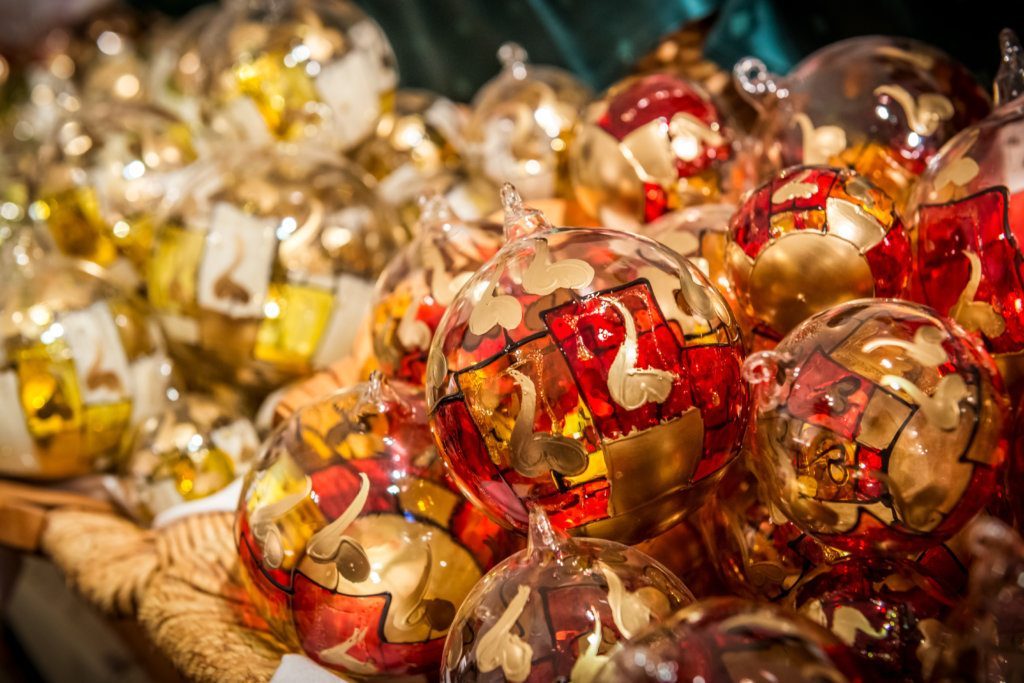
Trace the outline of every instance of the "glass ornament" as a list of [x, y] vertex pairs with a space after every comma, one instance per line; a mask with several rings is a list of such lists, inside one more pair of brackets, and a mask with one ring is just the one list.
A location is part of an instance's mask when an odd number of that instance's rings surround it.
[[656, 73], [629, 77], [613, 85], [586, 108], [569, 148], [569, 164], [576, 198], [586, 212], [598, 218], [601, 224], [614, 228], [633, 229], [671, 211], [690, 205], [720, 202], [731, 193], [726, 162], [733, 157], [733, 131], [722, 110], [699, 84], [669, 73]]
[[949, 539], [991, 501], [997, 491], [1007, 452], [1008, 401], [993, 362], [976, 340], [950, 321], [921, 305], [889, 300], [859, 300], [836, 306], [803, 322], [773, 350], [752, 355], [745, 362], [744, 375], [754, 385], [757, 449], [750, 463], [772, 505], [796, 525], [828, 545], [854, 553], [894, 554], [919, 551]]
[[754, 326], [754, 334], [776, 341], [809, 316], [842, 302], [868, 297], [900, 297], [907, 291], [912, 265], [910, 240], [890, 197], [855, 171], [819, 166], [790, 168], [778, 173], [748, 196], [731, 220], [725, 267], [744, 314]]
[[496, 187], [505, 182], [513, 182], [527, 200], [572, 196], [568, 175], [568, 150], [581, 108], [593, 97], [590, 89], [570, 73], [556, 67], [530, 64], [524, 49], [515, 43], [506, 43], [499, 49], [498, 57], [502, 64], [502, 71], [479, 89], [472, 102], [470, 117], [465, 130], [466, 149], [472, 169]]
[[[741, 310], [736, 293], [727, 275], [726, 266], [726, 249], [732, 216], [736, 211], [736, 206], [729, 204], [705, 204], [686, 208], [666, 214], [638, 229], [638, 233], [657, 241], [693, 262], [722, 295], [737, 316]], [[742, 324], [744, 320], [737, 319]]]
[[121, 482], [128, 505], [140, 519], [147, 521], [176, 506], [208, 497], [222, 490], [245, 472], [258, 449], [259, 441], [255, 428], [247, 417], [209, 396], [188, 393], [170, 405], [160, 414], [149, 417], [136, 427], [126, 447], [126, 457], [120, 466]]
[[330, 0], [234, 0], [225, 3], [200, 36], [199, 62], [208, 68], [201, 97], [204, 119], [214, 133], [226, 141], [242, 139], [258, 145], [276, 141], [307, 142], [321, 150], [349, 151], [371, 134], [381, 114], [391, 109], [398, 77], [392, 48], [379, 26], [353, 3]]
[[427, 396], [438, 447], [462, 491], [503, 525], [525, 531], [528, 505], [543, 506], [555, 527], [579, 534], [635, 543], [663, 532], [704, 503], [735, 456], [747, 421], [747, 392], [739, 374], [742, 353], [739, 330], [724, 299], [693, 264], [652, 240], [614, 229], [553, 228], [539, 211], [524, 208], [516, 191], [508, 184], [503, 190], [507, 244], [468, 280], [442, 319], [433, 340], [426, 371]]
[[441, 673], [442, 682], [509, 681], [513, 682], [590, 681], [615, 649], [651, 623], [657, 623], [679, 608], [693, 602], [693, 596], [680, 581], [656, 561], [637, 550], [612, 541], [597, 539], [572, 539], [553, 527], [540, 507], [531, 508], [528, 546], [487, 573], [471, 591], [455, 617], [446, 642]]
[[444, 97], [428, 91], [403, 89], [396, 92], [394, 108], [381, 116], [371, 136], [354, 152], [354, 160], [376, 178], [378, 196], [395, 209], [404, 224], [411, 227], [419, 217], [418, 197], [429, 192], [444, 192], [452, 189], [459, 180], [462, 167], [461, 147], [466, 115], [462, 108]]
[[718, 491], [699, 512], [697, 518], [707, 549], [729, 593], [753, 599], [779, 601], [787, 597], [800, 580], [818, 567], [827, 565], [840, 559], [845, 553], [822, 544], [793, 524], [773, 511], [752, 473], [745, 466], [733, 466], [721, 484]]
[[167, 200], [180, 195], [195, 170], [192, 165], [198, 156], [194, 138], [187, 125], [169, 113], [154, 107], [138, 104], [95, 103], [85, 105], [78, 114], [60, 123], [52, 139], [40, 149], [41, 163], [33, 214], [48, 223], [57, 246], [66, 254], [109, 267], [122, 255], [140, 269], [153, 243], [154, 224], [165, 209]]
[[996, 83], [997, 108], [988, 118], [963, 130], [936, 155], [918, 182], [905, 214], [915, 240], [915, 263], [918, 280], [916, 298], [952, 318], [969, 331], [981, 334], [1015, 397], [1021, 393], [1024, 373], [1024, 257], [1019, 246], [1024, 236], [1024, 95], [1024, 62], [1016, 36], [1009, 30], [1002, 33], [1003, 60]]
[[205, 80], [208, 76], [208, 67], [201, 59], [201, 39], [206, 28], [220, 12], [219, 4], [206, 4], [195, 7], [185, 15], [154, 29], [149, 44], [149, 58], [145, 78], [145, 86], [150, 102], [176, 115], [195, 129], [202, 129], [201, 100]]
[[350, 676], [398, 676], [438, 671], [445, 636], [464, 597], [489, 568], [517, 549], [512, 538], [483, 516], [451, 486], [433, 447], [421, 390], [400, 382], [389, 383], [376, 373], [370, 381], [304, 406], [281, 424], [266, 441], [256, 464], [247, 477], [235, 529], [243, 576], [255, 606], [276, 635], [320, 664]]
[[863, 671], [882, 681], [922, 681], [922, 660], [940, 632], [954, 602], [955, 594], [914, 564], [904, 560], [861, 559], [851, 557], [829, 566], [820, 567], [802, 580], [788, 598], [789, 605], [804, 616], [828, 629], [847, 646], [858, 660]]
[[747, 683], [753, 681], [799, 683], [860, 683], [863, 679], [849, 650], [833, 635], [813, 622], [773, 604], [755, 602], [733, 597], [718, 597], [703, 600], [684, 608], [667, 620], [640, 633], [615, 652], [592, 680], [596, 683], [690, 683], [697, 680], [706, 683]]
[[937, 48], [911, 39], [882, 36], [859, 36], [831, 44], [804, 58], [786, 77], [771, 74], [760, 60], [748, 57], [737, 63], [733, 70], [737, 88], [761, 114], [743, 163], [746, 173], [761, 178], [793, 165], [827, 165], [852, 168], [888, 194], [902, 208], [913, 183], [933, 155], [958, 131], [983, 118], [990, 110], [990, 100], [967, 69]]
[[111, 464], [134, 424], [164, 409], [171, 368], [159, 329], [149, 317], [145, 303], [108, 281], [100, 271], [44, 251], [30, 227], [0, 226], [0, 405], [0, 474], [43, 480], [88, 474]]
[[1015, 531], [993, 518], [980, 518], [970, 528], [967, 544], [975, 560], [970, 566], [969, 589], [940, 630], [930, 638], [930, 646], [924, 649], [924, 678], [931, 683], [959, 683], [963, 681], [1015, 681], [1024, 676], [1024, 576], [1024, 543]]
[[361, 319], [368, 310], [374, 279], [406, 235], [374, 195], [358, 169], [329, 155], [283, 147], [224, 154], [205, 166], [157, 230], [146, 267], [149, 298], [165, 330], [172, 352], [195, 381], [233, 383], [257, 399], [277, 387], [343, 357], [350, 349]]
[[424, 384], [428, 354], [434, 334], [443, 315], [463, 286], [480, 267], [497, 252], [504, 240], [498, 224], [465, 222], [456, 217], [449, 204], [439, 194], [426, 198], [415, 238], [402, 248], [381, 274], [375, 287], [372, 320], [374, 353], [383, 373], [418, 385]]

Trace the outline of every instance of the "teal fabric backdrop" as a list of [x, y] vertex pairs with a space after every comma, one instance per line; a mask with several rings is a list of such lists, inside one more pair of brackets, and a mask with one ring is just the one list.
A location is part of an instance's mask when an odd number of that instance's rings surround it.
[[[849, 36], [882, 33], [915, 37], [937, 45], [970, 67], [985, 82], [989, 82], [998, 63], [997, 34], [1002, 27], [1012, 27], [1024, 36], [1024, 3], [1012, 0], [724, 0], [354, 0], [381, 23], [395, 47], [401, 69], [403, 86], [429, 88], [467, 101], [479, 86], [499, 70], [495, 54], [502, 41], [515, 40], [527, 48], [533, 61], [558, 64], [575, 72], [597, 90], [628, 73], [633, 62], [656, 46], [660, 38], [691, 20], [713, 17], [713, 26], [707, 42], [707, 55], [726, 68], [748, 53], [762, 58], [775, 72], [784, 73], [805, 55], [826, 44]], [[138, 6], [182, 13], [199, 0], [132, 0]]]

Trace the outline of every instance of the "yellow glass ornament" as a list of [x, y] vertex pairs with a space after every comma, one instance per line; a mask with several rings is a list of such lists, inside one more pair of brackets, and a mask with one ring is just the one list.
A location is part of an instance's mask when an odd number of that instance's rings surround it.
[[98, 274], [57, 255], [45, 256], [24, 227], [5, 242], [0, 279], [0, 401], [4, 407], [0, 421], [0, 474], [32, 478], [55, 478], [85, 474], [108, 463], [116, 455], [131, 425], [163, 408], [171, 370], [159, 331], [147, 316], [145, 305]]
[[305, 140], [333, 150], [348, 151], [370, 135], [380, 115], [392, 108], [397, 78], [396, 65], [390, 45], [378, 25], [352, 4], [327, 0], [242, 0], [226, 3], [200, 37], [200, 61], [209, 68], [203, 87], [204, 118], [218, 136], [260, 143]]
[[236, 384], [256, 400], [278, 386], [337, 360], [349, 351], [359, 321], [368, 309], [373, 281], [396, 248], [408, 238], [386, 207], [380, 204], [357, 168], [324, 155], [282, 148], [242, 151], [205, 166], [183, 201], [175, 207], [157, 230], [148, 262], [148, 295], [166, 331], [171, 350], [198, 383], [217, 381]]

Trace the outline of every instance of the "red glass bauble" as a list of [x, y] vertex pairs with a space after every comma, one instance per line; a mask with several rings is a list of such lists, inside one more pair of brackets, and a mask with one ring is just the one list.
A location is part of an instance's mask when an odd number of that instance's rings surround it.
[[910, 241], [890, 197], [862, 176], [853, 171], [820, 166], [792, 167], [779, 173], [748, 196], [732, 219], [726, 255], [727, 271], [745, 314], [755, 325], [755, 332], [777, 340], [811, 315], [841, 302], [867, 297], [901, 297], [907, 288], [911, 270]]
[[570, 168], [576, 197], [585, 211], [610, 227], [633, 228], [683, 206], [719, 201], [728, 188], [727, 162], [732, 156], [733, 133], [721, 110], [699, 84], [666, 72], [629, 77], [613, 86], [586, 109], [569, 148]]
[[395, 676], [437, 671], [446, 633], [465, 595], [486, 570], [514, 549], [514, 541], [467, 502], [446, 479], [443, 466], [432, 446], [422, 393], [401, 382], [386, 384], [377, 373], [371, 381], [313, 403], [295, 412], [271, 434], [252, 473], [247, 477], [236, 524], [238, 549], [244, 578], [253, 601], [272, 630], [319, 663], [347, 674]]
[[595, 683], [690, 683], [697, 680], [706, 683], [742, 683], [748, 681], [774, 681], [792, 683], [819, 683], [823, 681], [857, 683], [863, 680], [849, 650], [829, 632], [809, 620], [769, 603], [759, 603], [731, 597], [721, 597], [700, 601], [678, 612], [670, 619], [643, 632], [615, 651], [594, 679]]
[[929, 308], [906, 302], [874, 299], [849, 302], [809, 318], [781, 341], [775, 350], [752, 355], [745, 361], [744, 374], [755, 386], [757, 447], [750, 463], [769, 500], [794, 524], [827, 544], [854, 553], [914, 553], [946, 541], [995, 498], [1007, 452], [1008, 401], [993, 362], [973, 337]]
[[693, 264], [655, 242], [617, 230], [551, 227], [538, 212], [524, 210], [509, 186], [506, 230], [514, 238], [469, 280], [440, 323], [428, 360], [427, 391], [438, 448], [464, 493], [503, 525], [525, 530], [528, 504], [543, 506], [555, 526], [573, 533], [636, 542], [667, 530], [711, 495], [727, 464], [734, 459], [746, 425], [747, 391], [738, 373], [742, 354], [739, 330], [724, 299]]

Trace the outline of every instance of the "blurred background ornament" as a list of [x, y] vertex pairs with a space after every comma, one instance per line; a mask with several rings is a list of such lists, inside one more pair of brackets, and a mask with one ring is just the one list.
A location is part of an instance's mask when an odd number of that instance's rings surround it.
[[793, 167], [776, 174], [746, 198], [731, 221], [726, 257], [727, 273], [744, 312], [754, 326], [754, 334], [767, 342], [779, 339], [807, 317], [842, 302], [865, 297], [902, 297], [908, 288], [912, 265], [910, 241], [890, 196], [854, 171], [822, 166]]
[[277, 149], [249, 149], [221, 155], [203, 167], [156, 232], [147, 270], [148, 296], [163, 325], [172, 352], [187, 371], [189, 380], [199, 384], [215, 380], [236, 384], [258, 399], [274, 388], [343, 357], [350, 351], [356, 330], [369, 307], [373, 280], [407, 235], [373, 193], [360, 169], [325, 154], [282, 147]]
[[481, 87], [471, 103], [471, 115], [465, 131], [467, 153], [473, 169], [497, 187], [504, 182], [513, 182], [526, 199], [535, 199], [572, 196], [568, 175], [568, 149], [581, 108], [593, 97], [591, 90], [568, 72], [558, 68], [528, 63], [525, 49], [514, 43], [505, 43], [497, 53], [503, 67], [499, 74]]
[[662, 533], [705, 502], [736, 454], [747, 422], [747, 392], [738, 372], [742, 351], [738, 328], [724, 299], [692, 263], [653, 241], [618, 230], [552, 227], [538, 210], [524, 208], [513, 187], [504, 187], [506, 245], [470, 278], [441, 321], [427, 363], [427, 395], [438, 446], [461, 490], [503, 524], [523, 531], [527, 526], [527, 505], [543, 506], [554, 526], [574, 534], [636, 542]]
[[391, 109], [398, 78], [392, 48], [379, 26], [352, 3], [329, 0], [229, 0], [201, 34], [199, 59], [208, 69], [201, 100], [208, 125], [223, 142], [241, 139], [258, 145], [280, 141], [306, 141], [322, 150], [348, 151], [370, 136], [381, 114]]
[[932, 638], [932, 646], [925, 651], [924, 679], [932, 683], [961, 683], [967, 681], [1013, 681], [1024, 676], [1024, 544], [1016, 532], [993, 518], [983, 518], [971, 526], [967, 543], [975, 561], [971, 563], [968, 594]]
[[701, 531], [693, 517], [684, 519], [667, 531], [648, 540], [635, 544], [634, 548], [662, 564], [675, 576], [686, 577], [686, 585], [697, 598], [726, 593], [726, 589], [716, 569], [714, 559], [703, 541]]
[[938, 49], [915, 40], [885, 36], [857, 36], [828, 45], [805, 58], [784, 78], [770, 73], [762, 60], [747, 57], [736, 64], [733, 72], [738, 88], [761, 114], [742, 165], [745, 173], [760, 178], [794, 165], [830, 165], [854, 169], [891, 196], [902, 209], [913, 182], [942, 145], [958, 131], [986, 116], [990, 109], [989, 99], [966, 68]]
[[1013, 395], [1020, 396], [1024, 377], [1024, 257], [1019, 246], [1024, 238], [1024, 97], [1024, 64], [1020, 44], [1013, 32], [1006, 29], [1001, 36], [1003, 59], [995, 86], [997, 108], [988, 118], [963, 130], [939, 152], [917, 183], [906, 213], [916, 247], [917, 298], [940, 312], [949, 315], [969, 331], [979, 333], [994, 356]]
[[730, 593], [754, 599], [776, 601], [784, 599], [799, 581], [817, 567], [826, 566], [842, 557], [845, 553], [822, 544], [777, 513], [766, 500], [756, 479], [742, 463], [737, 463], [728, 471], [717, 492], [700, 511], [697, 518], [707, 549], [724, 584]]
[[669, 73], [655, 73], [629, 77], [613, 85], [586, 108], [569, 148], [569, 160], [575, 194], [583, 209], [609, 227], [631, 229], [684, 206], [718, 202], [730, 197], [732, 192], [727, 163], [733, 156], [734, 133], [723, 111], [697, 83]]
[[789, 596], [788, 604], [804, 616], [828, 629], [847, 646], [858, 660], [862, 671], [880, 681], [922, 681], [922, 666], [929, 649], [934, 646], [956, 597], [947, 587], [910, 562], [901, 560], [865, 559], [850, 557], [830, 566], [819, 567], [802, 580]]
[[614, 652], [593, 680], [598, 683], [690, 683], [695, 680], [707, 683], [743, 683], [749, 681], [785, 681], [795, 683], [830, 682], [858, 683], [864, 681], [847, 647], [830, 633], [810, 620], [768, 603], [759, 603], [731, 597], [719, 597], [699, 601], [678, 612], [669, 619], [640, 633]]
[[441, 673], [442, 682], [499, 680], [544, 683], [557, 680], [590, 681], [617, 647], [649, 625], [657, 623], [694, 599], [684, 584], [654, 560], [635, 549], [614, 542], [597, 539], [572, 539], [553, 527], [541, 508], [533, 507], [530, 513], [528, 548], [513, 555], [485, 575], [466, 598], [454, 620], [446, 642]]
[[210, 396], [187, 393], [171, 404], [160, 414], [149, 417], [137, 426], [127, 443], [125, 460], [120, 465], [121, 482], [130, 510], [145, 522], [168, 510], [185, 502], [200, 500], [221, 491], [245, 472], [259, 445], [259, 439], [251, 422], [244, 416], [224, 407]]
[[240, 504], [236, 529], [243, 576], [261, 616], [277, 636], [303, 650], [318, 663], [346, 674], [396, 676], [438, 671], [445, 636], [460, 604], [485, 571], [517, 548], [513, 539], [475, 509], [446, 479], [444, 467], [433, 447], [422, 392], [401, 382], [388, 383], [377, 373], [368, 382], [300, 408], [269, 437], [247, 482]]
[[212, 3], [197, 6], [184, 16], [154, 28], [150, 37], [148, 67], [145, 77], [145, 86], [150, 102], [172, 112], [195, 129], [201, 129], [201, 99], [205, 80], [208, 76], [208, 66], [202, 62], [200, 55], [201, 38], [205, 29], [218, 14], [219, 4]]
[[197, 151], [193, 135], [186, 124], [169, 113], [148, 105], [121, 103], [94, 103], [85, 105], [77, 115], [66, 118], [58, 125], [54, 136], [39, 149], [40, 168], [33, 214], [48, 224], [58, 247], [67, 254], [110, 268], [121, 255], [141, 271], [153, 244], [154, 225], [168, 208], [167, 202], [181, 197], [194, 173]]
[[51, 479], [86, 474], [112, 464], [133, 425], [163, 410], [171, 369], [159, 330], [149, 318], [144, 303], [107, 281], [98, 269], [90, 269], [56, 254], [46, 253], [32, 227], [3, 225], [0, 261], [0, 401], [5, 407], [0, 418], [0, 473], [10, 476]]
[[377, 193], [381, 199], [395, 209], [403, 223], [411, 229], [419, 215], [418, 196], [430, 192], [444, 192], [454, 189], [462, 174], [462, 131], [467, 115], [463, 107], [429, 91], [399, 90], [395, 96], [394, 108], [381, 116], [372, 135], [354, 154], [355, 161], [377, 179]]
[[448, 203], [439, 195], [423, 197], [423, 208], [414, 239], [400, 250], [383, 271], [376, 285], [372, 307], [374, 352], [383, 373], [417, 385], [424, 384], [428, 354], [431, 342], [443, 315], [462, 287], [477, 270], [498, 251], [504, 240], [498, 224], [466, 222], [457, 217]]
[[923, 306], [891, 300], [860, 300], [837, 306], [810, 318], [791, 332], [774, 350], [749, 356], [743, 374], [754, 385], [758, 447], [750, 463], [770, 500], [790, 521], [827, 544], [853, 553], [892, 554], [919, 551], [948, 540], [995, 497], [1007, 455], [1008, 403], [994, 363], [976, 341], [958, 326]]

